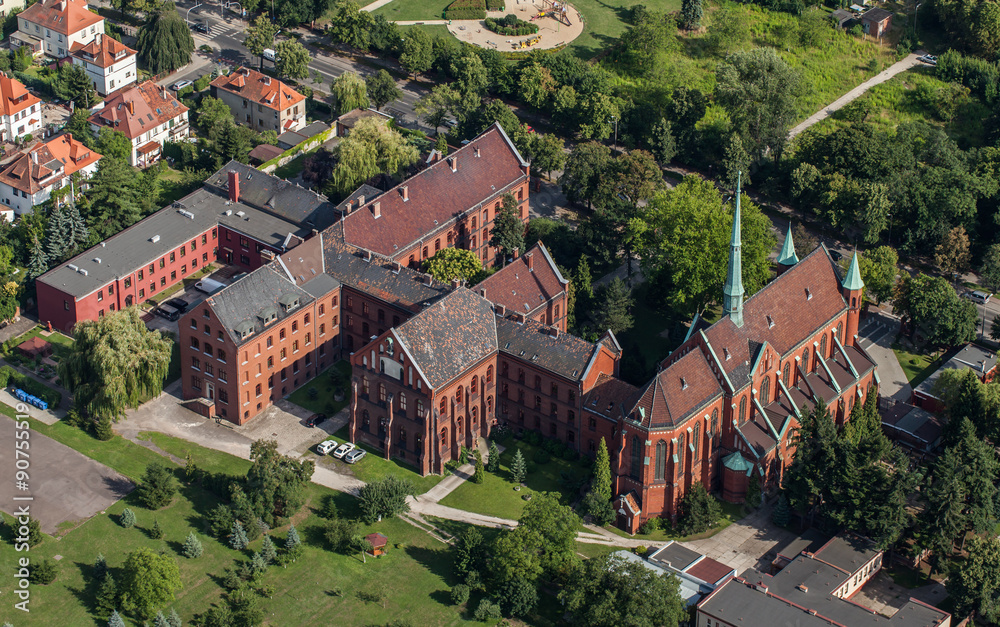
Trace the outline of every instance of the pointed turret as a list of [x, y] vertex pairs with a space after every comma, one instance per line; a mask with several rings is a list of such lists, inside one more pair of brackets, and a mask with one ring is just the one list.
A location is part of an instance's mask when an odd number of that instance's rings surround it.
[[777, 261], [777, 272], [778, 276], [796, 264], [799, 260], [795, 251], [791, 223], [789, 223], [785, 239]]
[[857, 252], [855, 251], [846, 275], [842, 282], [842, 294], [848, 306], [848, 310], [846, 324], [847, 332], [845, 345], [853, 345], [859, 328], [860, 314], [863, 303], [863, 292], [864, 284], [860, 274], [859, 264]]
[[857, 252], [854, 253], [846, 276], [842, 283], [843, 290], [856, 291], [863, 290], [864, 284], [860, 275], [859, 265]]
[[724, 290], [724, 313], [729, 316], [735, 325], [740, 328], [743, 324], [743, 302], [744, 290], [742, 280], [741, 245], [741, 173], [738, 173], [738, 182], [736, 190], [729, 263]]

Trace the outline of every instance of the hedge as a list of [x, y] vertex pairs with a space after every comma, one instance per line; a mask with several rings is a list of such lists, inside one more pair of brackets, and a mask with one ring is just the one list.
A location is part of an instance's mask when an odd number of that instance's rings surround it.
[[513, 15], [508, 15], [498, 20], [491, 18], [486, 18], [485, 23], [486, 28], [491, 31], [506, 36], [519, 36], [535, 34], [540, 30], [538, 26], [517, 18]]
[[445, 10], [444, 15], [445, 19], [451, 20], [460, 19], [482, 19], [486, 17], [486, 0], [454, 0]]
[[55, 409], [60, 405], [62, 397], [61, 393], [48, 387], [32, 378], [21, 373], [9, 366], [5, 365], [0, 368], [0, 386], [5, 388], [9, 385], [21, 389], [30, 394], [46, 401], [51, 409]]
[[487, 11], [501, 11], [505, 10], [505, 0], [486, 0]]

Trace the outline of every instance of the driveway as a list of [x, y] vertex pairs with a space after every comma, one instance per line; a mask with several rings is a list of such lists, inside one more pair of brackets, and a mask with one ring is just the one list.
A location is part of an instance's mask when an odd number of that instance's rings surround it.
[[897, 401], [908, 402], [911, 395], [912, 389], [891, 345], [899, 330], [900, 320], [880, 311], [869, 316], [859, 334], [861, 347], [876, 361], [880, 382], [880, 396], [892, 398]]
[[[61, 523], [85, 520], [102, 511], [131, 492], [135, 487], [130, 480], [117, 472], [46, 436], [31, 431], [29, 456], [28, 481], [29, 491], [16, 490], [14, 479], [14, 421], [4, 415], [0, 421], [0, 440], [6, 444], [0, 456], [4, 461], [6, 480], [0, 483], [0, 510], [13, 515], [20, 505], [29, 505], [31, 516], [39, 521], [44, 532], [51, 535], [56, 533]], [[15, 497], [33, 497], [33, 501], [13, 501]]]

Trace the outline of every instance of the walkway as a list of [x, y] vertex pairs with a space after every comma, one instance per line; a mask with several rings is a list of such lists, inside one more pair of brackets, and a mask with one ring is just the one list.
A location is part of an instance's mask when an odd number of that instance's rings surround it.
[[740, 520], [733, 523], [712, 537], [683, 543], [687, 547], [734, 568], [739, 575], [751, 568], [759, 567], [762, 572], [768, 572], [768, 566], [776, 547], [785, 545], [795, 537], [794, 533], [778, 527], [771, 522], [771, 506], [764, 505], [756, 511]]
[[922, 50], [909, 55], [872, 78], [857, 86], [835, 101], [790, 130], [788, 135], [790, 139], [815, 124], [828, 117], [834, 112], [842, 108], [865, 93], [869, 89], [890, 79], [900, 73], [920, 64], [918, 57], [924, 55]]
[[392, 2], [392, 0], [377, 0], [361, 8], [360, 11], [371, 12], [375, 10]]
[[912, 389], [891, 345], [899, 330], [900, 323], [898, 319], [886, 313], [878, 312], [869, 316], [860, 334], [860, 346], [876, 361], [880, 382], [880, 396], [888, 397], [901, 402], [908, 402], [911, 395]]

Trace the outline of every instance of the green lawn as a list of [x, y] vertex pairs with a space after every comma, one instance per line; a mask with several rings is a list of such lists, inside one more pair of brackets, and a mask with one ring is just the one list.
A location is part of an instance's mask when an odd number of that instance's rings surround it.
[[916, 387], [935, 371], [941, 364], [941, 357], [920, 353], [909, 352], [897, 343], [891, 345], [900, 365], [903, 369], [908, 381], [912, 387]]
[[[486, 515], [512, 519], [518, 519], [527, 502], [522, 497], [545, 491], [560, 494], [562, 504], [570, 504], [572, 496], [560, 484], [560, 475], [564, 472], [581, 479], [587, 477], [587, 471], [579, 463], [554, 458], [546, 464], [538, 465], [532, 461], [538, 448], [523, 441], [510, 440], [501, 456], [499, 475], [487, 472], [484, 483], [478, 485], [467, 480], [441, 501], [442, 505]], [[527, 486], [516, 492], [510, 478], [509, 469], [515, 453], [519, 448], [528, 464], [528, 475], [525, 482]]]
[[388, 4], [372, 12], [378, 15], [384, 15], [388, 20], [393, 21], [444, 20], [444, 10], [453, 0], [394, 0]]
[[406, 32], [411, 29], [419, 29], [425, 31], [432, 39], [439, 36], [444, 37], [451, 37], [450, 33], [445, 25], [403, 25], [397, 27], [401, 35], [405, 37]]
[[51, 343], [53, 347], [53, 353], [60, 358], [66, 357], [75, 342], [72, 338], [58, 331], [54, 331], [47, 336], [43, 335], [41, 331], [45, 330], [40, 324], [26, 333], [10, 341], [9, 344], [13, 350], [19, 344], [35, 337], [39, 337]]
[[[332, 416], [348, 405], [350, 397], [350, 389], [349, 384], [351, 373], [350, 363], [343, 359], [318, 374], [315, 378], [292, 393], [288, 400], [314, 413], [323, 413], [328, 416]], [[335, 401], [334, 396], [338, 389], [332, 383], [330, 376], [335, 371], [340, 373], [341, 390], [344, 394], [344, 401]], [[314, 388], [317, 396], [311, 397], [310, 392]]]

